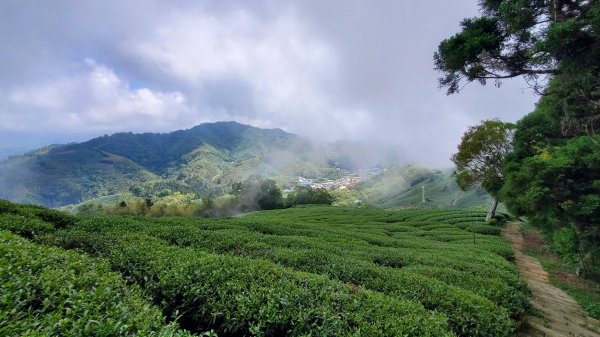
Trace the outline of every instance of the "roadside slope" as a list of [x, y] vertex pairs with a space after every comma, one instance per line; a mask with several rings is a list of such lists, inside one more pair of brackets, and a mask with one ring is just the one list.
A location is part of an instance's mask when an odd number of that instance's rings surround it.
[[519, 223], [514, 222], [508, 224], [501, 234], [512, 245], [515, 251], [515, 262], [522, 275], [527, 280], [532, 293], [531, 301], [534, 308], [541, 314], [543, 318], [532, 316], [526, 316], [519, 336], [525, 337], [530, 336], [549, 336], [556, 337], [567, 336], [590, 337], [600, 337], [600, 322], [587, 316], [577, 302], [565, 292], [549, 283], [548, 273], [544, 269], [538, 260], [523, 253], [524, 241], [519, 229]]

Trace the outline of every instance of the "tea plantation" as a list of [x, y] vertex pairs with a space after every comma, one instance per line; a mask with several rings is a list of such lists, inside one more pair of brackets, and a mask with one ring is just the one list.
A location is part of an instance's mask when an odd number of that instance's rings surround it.
[[154, 336], [183, 336], [187, 334], [229, 336], [512, 336], [519, 318], [528, 309], [527, 288], [512, 263], [513, 251], [499, 236], [500, 227], [485, 224], [483, 213], [471, 211], [426, 210], [394, 211], [311, 206], [256, 213], [242, 217], [222, 219], [121, 217], [74, 217], [38, 207], [18, 205], [0, 201], [0, 275], [0, 335], [15, 336], [71, 335], [77, 330], [86, 335], [109, 336], [149, 335]]

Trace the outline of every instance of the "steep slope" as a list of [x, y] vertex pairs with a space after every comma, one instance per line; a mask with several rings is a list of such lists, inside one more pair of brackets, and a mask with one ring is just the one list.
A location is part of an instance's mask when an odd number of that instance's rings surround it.
[[121, 192], [125, 190], [133, 183], [144, 184], [159, 178], [157, 176], [131, 160], [127, 158], [96, 149], [90, 148], [73, 149], [68, 146], [51, 146], [20, 156], [16, 156], [0, 162], [0, 198], [23, 202], [39, 204], [54, 207], [103, 195]]

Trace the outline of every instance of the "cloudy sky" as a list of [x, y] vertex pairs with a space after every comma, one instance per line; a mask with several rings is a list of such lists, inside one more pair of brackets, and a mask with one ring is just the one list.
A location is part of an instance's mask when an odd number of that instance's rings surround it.
[[261, 127], [278, 128], [323, 141], [358, 140], [377, 146], [393, 147], [406, 161], [437, 167], [450, 166], [449, 159], [467, 126], [492, 117], [514, 122], [532, 110], [537, 99], [521, 80], [507, 81], [502, 87], [469, 85], [458, 95], [448, 96], [436, 87], [438, 74], [433, 70], [432, 55], [441, 40], [457, 32], [462, 18], [478, 15], [476, 0], [364, 0], [161, 1], [144, 0], [112, 1], [49, 0], [45, 1], [3, 0], [0, 7], [0, 156], [49, 144], [83, 140], [120, 131], [162, 132], [191, 127], [204, 122], [232, 120]]

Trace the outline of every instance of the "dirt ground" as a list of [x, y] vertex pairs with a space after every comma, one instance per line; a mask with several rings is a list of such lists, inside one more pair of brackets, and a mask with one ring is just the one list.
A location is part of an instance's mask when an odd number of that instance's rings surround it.
[[526, 234], [523, 235], [524, 239], [525, 247], [523, 248], [530, 249], [540, 252], [546, 251], [547, 249], [543, 235], [537, 231], [533, 230], [528, 230]]
[[[560, 264], [560, 259], [549, 252], [549, 249], [542, 234], [536, 230], [530, 230], [523, 235], [524, 241], [524, 248], [531, 250], [543, 255], [546, 259], [553, 260]], [[587, 280], [578, 276], [573, 272], [558, 271], [552, 274], [553, 278], [560, 282], [574, 286], [578, 288], [593, 290], [597, 289], [597, 284], [591, 280]]]

